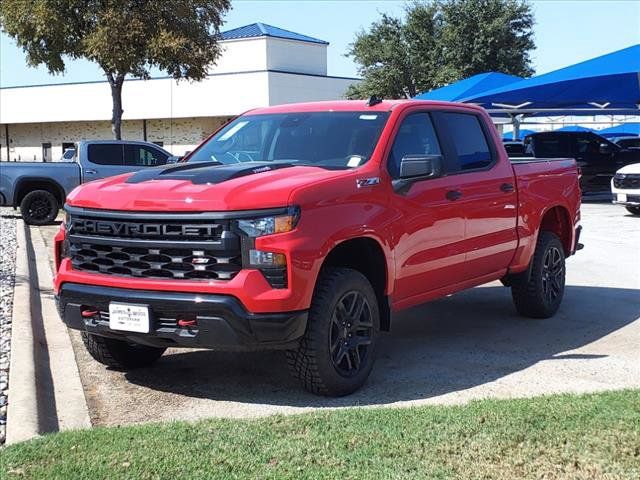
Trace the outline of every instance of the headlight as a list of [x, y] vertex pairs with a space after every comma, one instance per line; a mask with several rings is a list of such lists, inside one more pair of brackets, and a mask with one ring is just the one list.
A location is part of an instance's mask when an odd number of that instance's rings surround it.
[[251, 219], [241, 219], [237, 221], [238, 228], [252, 238], [268, 235], [288, 232], [294, 229], [299, 219], [299, 208], [292, 208], [284, 215], [273, 216]]

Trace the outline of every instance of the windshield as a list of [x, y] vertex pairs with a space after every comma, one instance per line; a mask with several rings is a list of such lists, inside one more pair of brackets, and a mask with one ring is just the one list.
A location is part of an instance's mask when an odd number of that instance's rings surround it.
[[215, 161], [226, 164], [260, 161], [284, 162], [328, 168], [354, 168], [366, 162], [370, 157], [388, 117], [386, 112], [306, 112], [302, 113], [290, 113], [241, 116], [231, 122], [199, 148], [187, 161], [192, 162], [208, 162]]

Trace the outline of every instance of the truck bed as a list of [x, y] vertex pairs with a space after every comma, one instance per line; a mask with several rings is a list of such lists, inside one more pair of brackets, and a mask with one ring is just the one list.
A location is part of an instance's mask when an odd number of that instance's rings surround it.
[[[581, 192], [577, 176], [577, 165], [575, 160], [570, 158], [516, 158], [511, 160], [516, 179], [518, 195], [518, 206], [517, 225], [519, 244], [512, 265], [513, 270], [517, 270], [527, 265], [535, 247], [539, 219], [546, 211], [557, 206], [564, 207], [578, 220], [581, 200]], [[564, 247], [570, 251], [575, 247], [575, 238], [571, 244]], [[570, 227], [575, 230], [575, 224]]]

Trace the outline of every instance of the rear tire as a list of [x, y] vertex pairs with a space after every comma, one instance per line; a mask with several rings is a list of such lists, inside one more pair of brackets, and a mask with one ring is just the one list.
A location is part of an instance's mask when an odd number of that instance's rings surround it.
[[626, 208], [629, 213], [636, 216], [640, 216], [640, 207], [632, 206], [627, 206]]
[[87, 350], [95, 360], [109, 367], [119, 370], [126, 370], [149, 366], [159, 359], [167, 348], [162, 348], [133, 344], [120, 340], [95, 335], [85, 332], [81, 332], [83, 342]]
[[308, 317], [307, 329], [297, 350], [287, 351], [287, 359], [292, 372], [306, 390], [315, 394], [327, 396], [345, 396], [357, 390], [365, 383], [373, 367], [375, 356], [375, 348], [380, 326], [380, 316], [377, 298], [371, 285], [367, 278], [359, 272], [348, 268], [327, 268], [321, 272], [317, 283]]
[[25, 222], [30, 225], [45, 225], [53, 222], [57, 216], [59, 208], [59, 203], [55, 196], [50, 192], [46, 190], [34, 190], [25, 195], [20, 204], [21, 215]]
[[512, 286], [512, 297], [517, 311], [523, 316], [533, 318], [549, 318], [557, 312], [563, 298], [565, 283], [565, 259], [563, 246], [559, 238], [551, 232], [541, 231], [537, 243], [532, 261], [530, 278], [527, 283], [522, 283]]

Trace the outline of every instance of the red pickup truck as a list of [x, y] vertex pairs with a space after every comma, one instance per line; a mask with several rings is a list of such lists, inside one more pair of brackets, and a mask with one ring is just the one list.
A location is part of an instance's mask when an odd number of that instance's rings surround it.
[[344, 101], [298, 104], [256, 109], [238, 117], [213, 134], [181, 163], [100, 180], [78, 187], [67, 198], [65, 219], [55, 240], [56, 264], [55, 290], [62, 319], [69, 327], [81, 330], [88, 350], [97, 361], [122, 370], [147, 365], [159, 358], [168, 346], [232, 350], [285, 349], [292, 370], [308, 391], [331, 396], [350, 394], [364, 383], [372, 369], [380, 331], [389, 330], [393, 312], [494, 280], [511, 287], [516, 308], [524, 317], [545, 318], [555, 314], [563, 297], [566, 258], [579, 248], [580, 192], [574, 159], [528, 159], [510, 161], [489, 116], [481, 109], [470, 105], [420, 101], [382, 101], [374, 98], [369, 101]]

